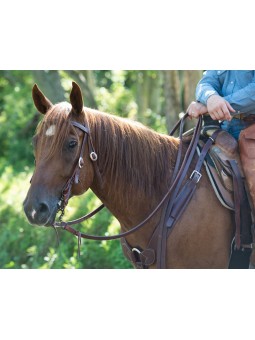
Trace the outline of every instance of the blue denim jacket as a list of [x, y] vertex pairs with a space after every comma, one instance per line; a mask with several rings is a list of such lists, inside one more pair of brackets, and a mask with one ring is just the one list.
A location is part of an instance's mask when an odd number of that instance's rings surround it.
[[236, 114], [243, 113], [248, 115], [251, 114], [255, 114], [255, 70], [231, 70], [217, 71], [212, 70], [208, 71], [205, 71], [203, 77], [198, 84], [196, 90], [196, 100], [206, 105], [208, 99], [212, 94], [217, 94], [223, 97], [227, 100], [236, 111], [235, 113], [230, 113], [234, 116]]
[[[233, 117], [237, 114], [243, 113], [246, 115], [255, 114], [255, 70], [249, 70], [244, 71], [238, 70], [232, 70], [217, 71], [212, 70], [204, 72], [203, 79], [198, 84], [196, 90], [196, 100], [206, 105], [208, 98], [214, 94], [218, 94], [226, 99], [236, 111], [234, 114], [230, 112]], [[230, 121], [225, 121], [221, 122], [221, 128], [231, 134], [234, 138], [238, 139], [241, 131], [251, 124], [239, 119], [233, 119]]]

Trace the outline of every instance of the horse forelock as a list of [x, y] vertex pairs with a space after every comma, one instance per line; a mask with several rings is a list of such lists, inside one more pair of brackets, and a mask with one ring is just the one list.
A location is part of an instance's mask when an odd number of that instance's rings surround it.
[[[68, 119], [69, 114], [72, 108], [70, 104], [66, 102], [62, 102], [53, 106], [46, 114], [43, 120], [39, 123], [37, 127], [35, 136], [38, 141], [37, 145], [38, 151], [41, 155], [42, 148], [44, 150], [43, 154], [44, 159], [48, 159], [52, 157], [56, 152], [61, 152], [64, 142], [70, 130], [70, 119]], [[47, 150], [44, 149], [47, 144]]]
[[87, 121], [92, 133], [92, 137], [98, 150], [98, 155], [99, 167], [101, 172], [108, 175], [114, 188], [119, 190], [125, 196], [130, 191], [143, 194], [151, 195], [157, 193], [162, 193], [162, 187], [166, 189], [169, 181], [171, 172], [174, 166], [179, 140], [156, 132], [139, 123], [126, 119], [107, 114], [95, 110], [85, 109], [85, 121]]

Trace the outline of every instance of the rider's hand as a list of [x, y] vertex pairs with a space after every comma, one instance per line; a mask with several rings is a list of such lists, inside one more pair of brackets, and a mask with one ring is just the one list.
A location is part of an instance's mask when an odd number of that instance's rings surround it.
[[232, 118], [230, 112], [236, 112], [233, 108], [225, 99], [218, 95], [213, 95], [208, 98], [207, 103], [207, 108], [208, 112], [213, 120], [226, 120], [230, 121]]
[[193, 101], [189, 106], [187, 110], [187, 112], [191, 118], [197, 118], [201, 115], [208, 113], [208, 110], [206, 106], [201, 103]]

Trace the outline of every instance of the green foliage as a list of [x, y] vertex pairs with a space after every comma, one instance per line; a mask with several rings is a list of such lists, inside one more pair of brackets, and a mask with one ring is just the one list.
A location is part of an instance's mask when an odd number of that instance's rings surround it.
[[29, 71], [14, 71], [10, 73], [6, 71], [0, 71], [0, 91], [1, 95], [0, 106], [0, 168], [0, 172], [5, 160], [10, 164], [14, 164], [16, 168], [22, 169], [26, 164], [31, 164], [33, 159], [31, 145], [28, 141], [30, 140], [34, 132], [33, 129], [27, 129], [36, 111], [33, 105], [31, 95], [31, 90], [33, 82]]
[[[44, 269], [55, 268], [130, 268], [131, 266], [123, 256], [119, 241], [99, 242], [86, 240], [82, 240], [81, 251], [81, 255], [79, 259], [77, 257], [77, 249], [78, 251], [77, 239], [70, 234], [59, 230], [60, 244], [61, 245], [57, 246], [57, 240], [54, 229], [46, 228], [33, 227], [29, 225], [22, 209], [22, 204], [29, 186], [29, 180], [31, 176], [31, 172], [21, 172], [16, 176], [12, 167], [7, 166], [1, 178], [0, 187], [1, 194], [0, 201], [0, 268], [40, 268]], [[103, 212], [88, 222], [86, 226], [79, 226], [80, 229], [92, 233], [101, 234], [118, 232], [118, 222], [106, 211]], [[73, 219], [85, 213], [99, 205], [98, 199], [90, 192], [82, 198], [73, 198], [70, 202], [66, 215], [66, 219]]]

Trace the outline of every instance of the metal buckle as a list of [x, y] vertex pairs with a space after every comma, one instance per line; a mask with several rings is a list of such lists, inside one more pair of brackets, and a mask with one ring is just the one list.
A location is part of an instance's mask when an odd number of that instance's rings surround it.
[[193, 170], [192, 175], [191, 173], [190, 179], [194, 179], [192, 178], [197, 175], [198, 176], [196, 182], [197, 184], [199, 182], [202, 176], [202, 174], [196, 170]]
[[84, 158], [80, 157], [78, 163], [79, 168], [81, 169], [83, 167], [84, 163], [83, 159]]
[[245, 249], [255, 249], [255, 243], [252, 243], [248, 244], [241, 244], [241, 248], [243, 252]]
[[94, 151], [90, 153], [90, 157], [92, 161], [97, 161], [98, 157], [96, 153]]
[[132, 253], [134, 254], [134, 258], [132, 260], [133, 264], [139, 269], [143, 269], [144, 267], [144, 265], [142, 261], [141, 256], [142, 252], [137, 248], [132, 248]]
[[244, 115], [243, 113], [239, 112], [239, 113], [234, 115], [233, 118], [241, 120], [243, 120], [245, 116]]
[[141, 254], [141, 251], [140, 250], [136, 248], [132, 248], [132, 252], [136, 252], [137, 254]]

